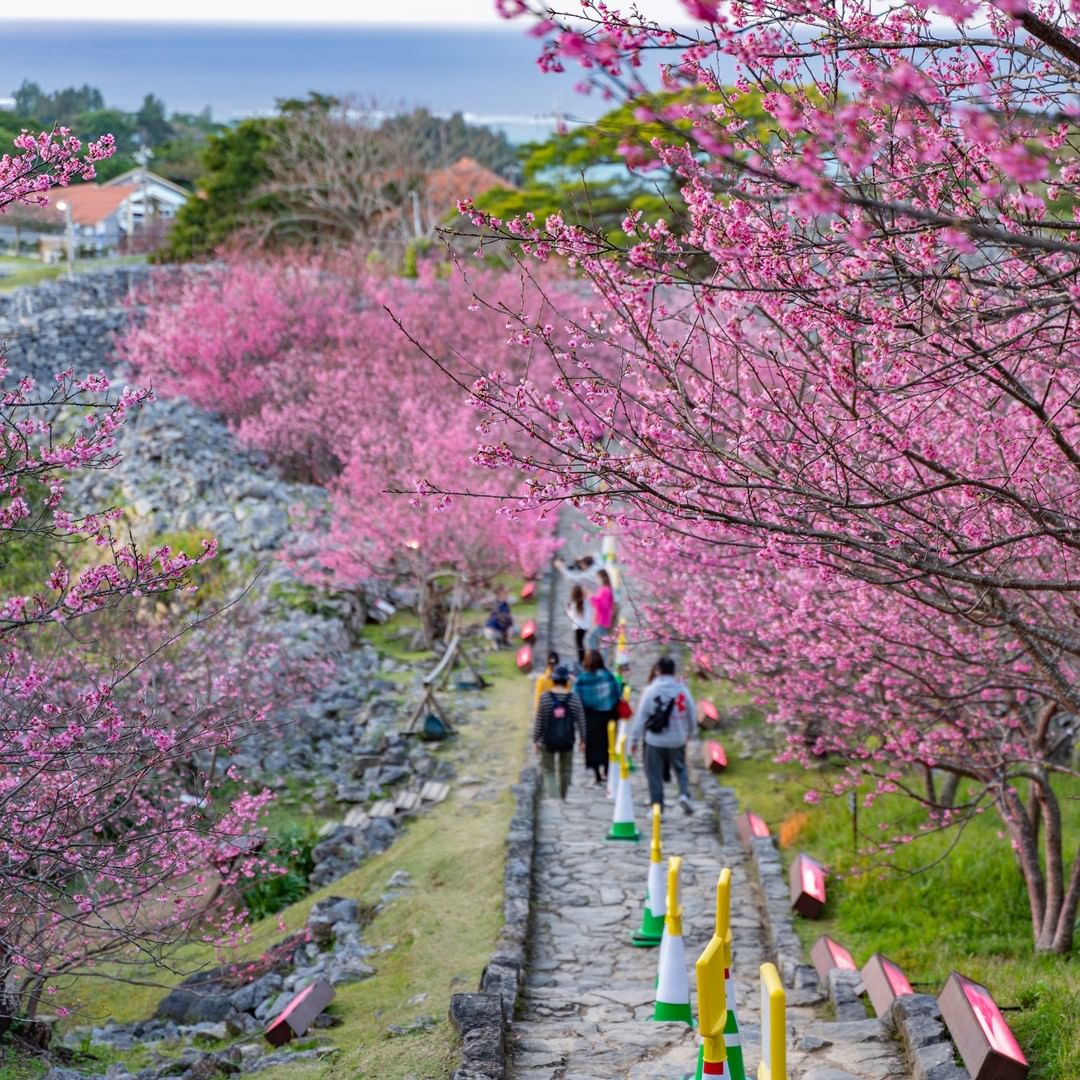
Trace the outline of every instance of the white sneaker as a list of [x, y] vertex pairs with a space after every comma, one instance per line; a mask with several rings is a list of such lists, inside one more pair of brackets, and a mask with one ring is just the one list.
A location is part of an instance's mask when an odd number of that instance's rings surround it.
[[690, 799], [684, 795], [679, 795], [679, 802], [683, 810], [686, 815], [692, 815], [694, 812], [694, 807]]

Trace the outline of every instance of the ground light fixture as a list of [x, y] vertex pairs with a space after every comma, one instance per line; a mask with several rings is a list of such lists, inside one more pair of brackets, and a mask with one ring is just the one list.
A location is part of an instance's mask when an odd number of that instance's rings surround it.
[[726, 753], [722, 745], [716, 740], [708, 740], [703, 747], [704, 764], [712, 774], [719, 773], [725, 770], [728, 763]]
[[790, 875], [790, 896], [793, 910], [807, 918], [816, 919], [821, 915], [826, 903], [826, 890], [825, 886], [826, 872], [821, 864], [805, 853], [800, 853], [791, 864]]
[[848, 971], [858, 971], [857, 966], [849, 950], [844, 946], [827, 935], [821, 935], [814, 944], [810, 954], [812, 962], [819, 977], [827, 985], [829, 970], [838, 969]]
[[273, 1046], [280, 1046], [303, 1034], [330, 1003], [336, 994], [328, 981], [320, 980], [311, 984], [299, 993], [265, 1030], [264, 1036]]
[[737, 827], [741, 841], [747, 849], [751, 848], [754, 838], [768, 839], [771, 835], [767, 824], [760, 816], [749, 811], [744, 811], [737, 819]]
[[535, 581], [526, 581], [520, 592], [520, 598], [524, 601], [530, 600], [534, 597], [536, 589]]
[[517, 650], [516, 657], [516, 663], [519, 670], [526, 673], [531, 671], [533, 664], [533, 650], [528, 644], [522, 646]]
[[701, 726], [707, 728], [716, 727], [719, 723], [719, 712], [715, 704], [708, 700], [701, 700], [697, 705]]
[[530, 619], [523, 624], [520, 631], [520, 636], [523, 642], [532, 644], [535, 640], [537, 635], [537, 626], [535, 621]]
[[862, 981], [877, 1016], [882, 1018], [898, 997], [914, 994], [914, 990], [903, 971], [893, 962], [880, 953], [874, 953], [861, 970]]
[[1028, 1076], [1029, 1065], [1001, 1011], [987, 988], [953, 971], [937, 999], [942, 1015], [972, 1080], [1023, 1080]]

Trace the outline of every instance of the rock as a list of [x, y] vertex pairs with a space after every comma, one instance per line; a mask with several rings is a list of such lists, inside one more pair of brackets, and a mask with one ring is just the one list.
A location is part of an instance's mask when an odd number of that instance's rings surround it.
[[330, 940], [335, 925], [340, 923], [357, 924], [359, 917], [359, 905], [355, 899], [332, 896], [318, 902], [312, 908], [306, 921], [315, 943], [324, 944]]
[[802, 1080], [860, 1080], [860, 1078], [846, 1071], [829, 1066], [815, 1066], [802, 1074]]
[[398, 870], [393, 873], [387, 883], [387, 888], [404, 888], [411, 884], [411, 875], [408, 871], [402, 870]]
[[414, 1021], [406, 1025], [388, 1025], [386, 1030], [388, 1035], [393, 1036], [399, 1036], [426, 1032], [435, 1026], [437, 1022], [431, 1015], [417, 1016]]
[[224, 1040], [227, 1036], [227, 1028], [225, 1023], [217, 1022], [203, 1022], [193, 1026], [190, 1031], [191, 1037], [200, 1037], [213, 1040]]
[[178, 1024], [187, 1025], [224, 1020], [233, 1008], [229, 995], [222, 992], [220, 983], [226, 972], [224, 967], [204, 972], [200, 972], [185, 979], [162, 1000], [155, 1014], [156, 1018], [173, 1020]]
[[795, 1044], [797, 1049], [807, 1052], [812, 1052], [833, 1045], [831, 1041], [809, 1034], [805, 1034], [796, 1040]]
[[968, 1080], [967, 1070], [956, 1064], [953, 1045], [950, 1041], [930, 1046], [922, 1047], [915, 1050], [911, 1059], [913, 1080]]

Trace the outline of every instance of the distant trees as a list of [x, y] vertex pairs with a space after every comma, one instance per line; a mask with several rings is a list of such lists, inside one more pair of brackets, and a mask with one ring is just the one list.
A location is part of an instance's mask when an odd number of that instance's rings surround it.
[[421, 109], [396, 114], [377, 102], [341, 101], [313, 93], [308, 99], [281, 101], [278, 116], [247, 120], [211, 139], [202, 156], [204, 170], [198, 184], [205, 198], [191, 201], [182, 211], [161, 257], [167, 260], [186, 260], [208, 255], [229, 239], [263, 248], [341, 248], [355, 245], [399, 251], [414, 237], [414, 200], [422, 201], [428, 175], [466, 155], [503, 176], [514, 177], [518, 168], [516, 150], [503, 135], [466, 123], [459, 113], [445, 120]]
[[14, 138], [21, 129], [48, 130], [58, 125], [66, 127], [85, 140], [104, 130], [113, 134], [117, 151], [99, 170], [99, 177], [107, 179], [127, 171], [136, 164], [133, 155], [140, 147], [153, 150], [155, 170], [175, 182], [190, 185], [197, 172], [197, 156], [208, 135], [223, 128], [212, 121], [208, 110], [198, 115], [175, 114], [169, 118], [164, 101], [152, 94], [146, 94], [138, 110], [131, 112], [107, 105], [100, 90], [88, 85], [45, 92], [36, 82], [25, 80], [14, 93], [15, 109], [13, 113], [0, 115], [0, 140]]

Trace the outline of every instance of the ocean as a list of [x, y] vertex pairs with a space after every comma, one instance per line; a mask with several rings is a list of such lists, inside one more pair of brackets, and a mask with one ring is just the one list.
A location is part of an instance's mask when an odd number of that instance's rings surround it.
[[515, 141], [544, 136], [554, 126], [555, 116], [591, 120], [604, 110], [600, 101], [574, 93], [575, 75], [544, 75], [535, 65], [540, 43], [515, 29], [484, 30], [443, 28], [331, 26], [320, 27], [0, 21], [5, 61], [0, 96], [10, 95], [26, 78], [51, 91], [63, 86], [89, 84], [102, 90], [108, 106], [136, 109], [148, 91], [163, 99], [169, 111], [198, 112], [208, 106], [219, 121], [271, 112], [277, 98], [306, 96], [308, 92], [376, 98], [390, 107], [423, 106], [438, 112], [463, 111], [472, 120], [502, 129]]

